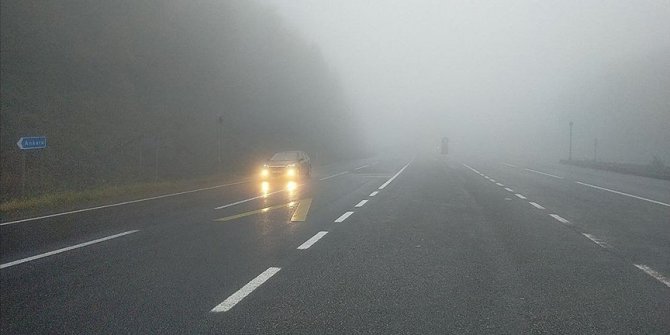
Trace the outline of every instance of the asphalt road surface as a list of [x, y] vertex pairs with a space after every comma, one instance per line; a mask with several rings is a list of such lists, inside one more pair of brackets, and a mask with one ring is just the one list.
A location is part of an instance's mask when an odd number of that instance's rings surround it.
[[4, 221], [0, 227], [1, 250], [0, 334], [220, 333], [231, 334], [291, 333], [329, 334], [400, 333], [506, 333], [653, 334], [670, 333], [670, 182], [554, 164], [531, 166], [513, 162], [464, 160], [440, 156], [399, 156], [345, 162], [317, 168], [311, 179], [292, 185], [280, 181], [263, 186], [258, 181], [243, 181], [192, 192], [22, 221]]

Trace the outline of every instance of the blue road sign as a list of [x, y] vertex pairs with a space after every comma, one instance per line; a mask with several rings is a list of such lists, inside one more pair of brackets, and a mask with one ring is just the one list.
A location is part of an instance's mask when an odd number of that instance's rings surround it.
[[47, 140], [45, 136], [41, 136], [39, 137], [21, 137], [17, 143], [17, 146], [22, 150], [26, 150], [41, 149], [46, 148], [47, 144]]

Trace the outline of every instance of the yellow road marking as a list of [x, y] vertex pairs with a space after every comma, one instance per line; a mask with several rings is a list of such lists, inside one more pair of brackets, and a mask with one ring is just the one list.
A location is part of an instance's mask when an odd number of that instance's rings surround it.
[[312, 198], [308, 198], [300, 201], [298, 206], [296, 210], [292, 216], [291, 219], [292, 222], [301, 222], [305, 221], [312, 202]]
[[283, 204], [269, 207], [268, 207], [252, 211], [239, 214], [231, 216], [221, 218], [213, 220], [214, 221], [220, 222], [232, 220], [244, 217], [261, 213], [267, 212], [271, 210], [287, 207], [291, 207], [296, 204], [294, 203], [296, 202], [291, 202]]

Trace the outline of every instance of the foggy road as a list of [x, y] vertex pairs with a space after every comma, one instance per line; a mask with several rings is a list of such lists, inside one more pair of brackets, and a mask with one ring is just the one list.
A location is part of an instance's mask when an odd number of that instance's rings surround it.
[[1, 333], [385, 333], [665, 333], [670, 329], [670, 182], [554, 164], [529, 165], [514, 161], [472, 160], [422, 154], [415, 156], [383, 156], [316, 167], [310, 180], [302, 181], [289, 191], [283, 183], [274, 182], [266, 189], [252, 179], [195, 192], [21, 222], [4, 221], [1, 227]]

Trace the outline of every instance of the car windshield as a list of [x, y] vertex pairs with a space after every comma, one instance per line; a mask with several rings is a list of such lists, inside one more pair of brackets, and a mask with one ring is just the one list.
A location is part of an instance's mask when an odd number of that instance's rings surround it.
[[294, 151], [289, 151], [291, 152], [279, 152], [272, 156], [271, 161], [288, 161], [297, 160], [298, 158], [298, 153]]

